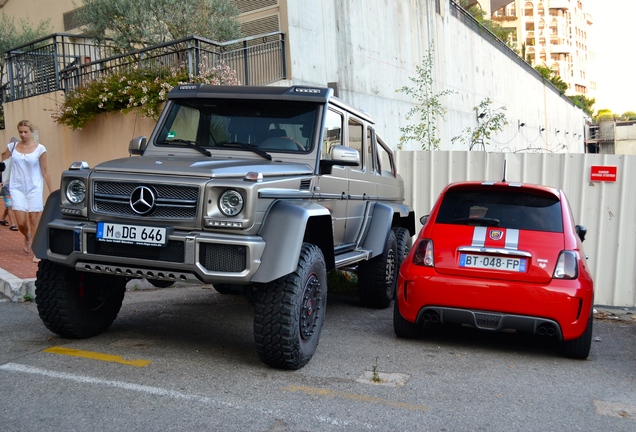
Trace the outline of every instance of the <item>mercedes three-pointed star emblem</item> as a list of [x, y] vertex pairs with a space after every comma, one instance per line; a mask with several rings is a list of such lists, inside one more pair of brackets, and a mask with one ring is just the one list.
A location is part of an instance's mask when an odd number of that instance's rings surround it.
[[156, 202], [156, 192], [151, 188], [147, 186], [139, 186], [134, 189], [130, 197], [130, 206], [134, 212], [140, 215], [144, 215], [148, 214], [154, 210]]

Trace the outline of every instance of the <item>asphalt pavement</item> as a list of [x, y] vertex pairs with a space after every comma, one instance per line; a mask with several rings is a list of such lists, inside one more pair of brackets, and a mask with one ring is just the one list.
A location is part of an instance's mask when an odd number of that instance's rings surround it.
[[3, 432], [46, 431], [311, 431], [594, 431], [631, 432], [636, 430], [636, 325], [609, 316], [595, 320], [592, 351], [588, 360], [580, 361], [562, 358], [545, 339], [518, 334], [481, 332], [463, 328], [440, 329], [415, 340], [398, 339], [392, 329], [392, 309], [376, 310], [361, 307], [355, 295], [329, 294], [325, 325], [317, 351], [308, 365], [297, 371], [275, 370], [260, 362], [253, 343], [253, 307], [240, 296], [220, 295], [211, 286], [197, 285], [161, 289], [129, 290], [117, 319], [108, 331], [91, 339], [67, 340], [48, 331], [40, 320], [34, 302], [0, 302], [0, 428]]

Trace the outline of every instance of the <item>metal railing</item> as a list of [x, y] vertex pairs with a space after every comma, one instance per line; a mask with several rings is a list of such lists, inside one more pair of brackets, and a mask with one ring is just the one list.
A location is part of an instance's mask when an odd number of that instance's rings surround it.
[[160, 74], [169, 72], [171, 68], [186, 67], [190, 75], [198, 75], [202, 66], [209, 68], [225, 65], [236, 72], [237, 78], [242, 85], [264, 85], [286, 78], [285, 34], [281, 32], [274, 32], [221, 43], [196, 36], [191, 36], [159, 45], [118, 55], [114, 48], [106, 44], [98, 44], [81, 35], [57, 33], [6, 51], [7, 82], [4, 88], [4, 100], [16, 100], [60, 90], [67, 92], [103, 74], [127, 72], [136, 67], [152, 70]]

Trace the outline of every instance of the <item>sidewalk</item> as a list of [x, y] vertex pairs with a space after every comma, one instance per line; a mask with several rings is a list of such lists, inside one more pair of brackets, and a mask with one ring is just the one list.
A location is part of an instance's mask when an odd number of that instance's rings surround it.
[[[38, 265], [32, 262], [32, 255], [25, 254], [23, 250], [24, 238], [20, 232], [16, 231], [11, 231], [8, 226], [0, 226], [0, 299], [8, 298], [12, 301], [21, 301], [27, 293], [33, 297], [35, 288], [34, 283]], [[0, 211], [5, 210], [0, 199]]]

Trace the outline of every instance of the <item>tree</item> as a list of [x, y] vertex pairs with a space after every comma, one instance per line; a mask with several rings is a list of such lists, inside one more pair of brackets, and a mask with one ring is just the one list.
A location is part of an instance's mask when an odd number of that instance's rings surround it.
[[626, 111], [628, 112], [624, 112], [621, 116], [621, 119], [627, 121], [631, 121], [636, 120], [636, 112], [632, 111]]
[[568, 84], [563, 81], [560, 76], [556, 74], [553, 70], [545, 66], [541, 65], [537, 65], [535, 68], [542, 76], [545, 79], [549, 81], [559, 90], [560, 94], [564, 94], [568, 88]]
[[610, 109], [599, 109], [593, 118], [594, 122], [598, 123], [602, 121], [615, 121], [618, 116], [613, 113]]
[[443, 118], [447, 111], [440, 102], [441, 97], [454, 93], [454, 90], [444, 90], [435, 94], [433, 86], [434, 82], [433, 75], [433, 47], [430, 45], [421, 65], [416, 65], [416, 76], [408, 79], [415, 85], [412, 87], [405, 86], [397, 90], [413, 97], [418, 103], [407, 112], [406, 119], [410, 120], [415, 117], [419, 118], [419, 123], [400, 128], [402, 135], [400, 139], [400, 149], [403, 143], [410, 141], [415, 141], [421, 144], [422, 150], [433, 150], [438, 148], [440, 140], [437, 136], [437, 117]]
[[[0, 52], [3, 53], [11, 49], [39, 39], [47, 35], [52, 33], [52, 28], [50, 24], [50, 20], [43, 20], [34, 27], [29, 23], [28, 19], [21, 19], [16, 23], [15, 17], [2, 13], [0, 17]], [[6, 60], [4, 55], [0, 55], [0, 75], [2, 78], [2, 84], [7, 83], [6, 72]]]
[[151, 46], [188, 36], [194, 35], [217, 41], [225, 41], [235, 39], [242, 36], [237, 18], [240, 11], [232, 0], [227, 0], [136, 0], [84, 0], [82, 8], [78, 9], [78, 20], [83, 23], [82, 29], [86, 35], [100, 42], [109, 39], [122, 52], [128, 52], [135, 49]]
[[[507, 29], [496, 22], [486, 18], [486, 13], [479, 4], [468, 0], [461, 0], [460, 5], [482, 25], [490, 31], [512, 49], [516, 51], [516, 46], [513, 46], [510, 39], [510, 35], [516, 30], [512, 29]], [[471, 3], [475, 3], [470, 6], [468, 5]]]
[[594, 98], [588, 98], [584, 95], [576, 95], [568, 96], [571, 101], [578, 107], [584, 111], [585, 113], [591, 117], [593, 116], [593, 106], [597, 100]]
[[469, 127], [464, 130], [461, 135], [452, 138], [450, 142], [454, 143], [458, 141], [468, 145], [468, 149], [471, 150], [477, 145], [482, 145], [485, 151], [485, 145], [489, 144], [488, 140], [490, 139], [493, 133], [502, 131], [504, 125], [508, 124], [505, 113], [506, 107], [504, 106], [495, 109], [491, 107], [492, 101], [490, 98], [486, 98], [481, 101], [479, 105], [473, 108], [476, 114], [478, 123], [477, 127]]

